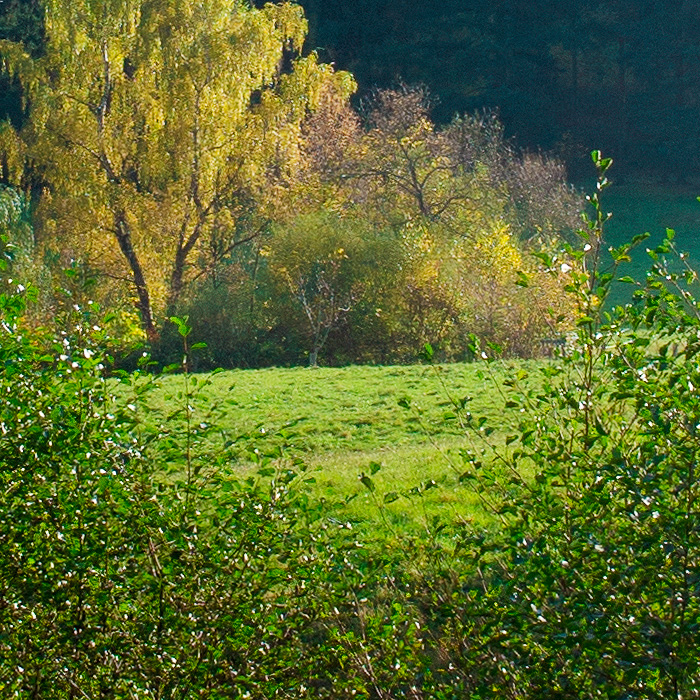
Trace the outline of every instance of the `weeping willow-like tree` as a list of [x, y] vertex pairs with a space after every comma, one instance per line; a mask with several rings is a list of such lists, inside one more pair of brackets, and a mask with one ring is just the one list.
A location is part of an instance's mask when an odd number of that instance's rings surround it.
[[258, 234], [261, 222], [300, 160], [300, 126], [329, 80], [348, 94], [353, 88], [351, 78], [317, 62], [315, 55], [300, 55], [307, 27], [302, 8], [291, 4], [267, 4], [259, 10], [240, 0], [45, 0], [46, 48], [36, 59], [20, 43], [0, 42], [5, 67], [21, 80], [28, 105], [28, 121], [19, 133], [7, 127], [0, 132], [6, 162], [14, 163], [15, 171], [29, 166], [44, 185], [38, 213], [38, 236], [45, 244], [76, 258], [85, 259], [111, 279], [127, 285], [148, 336], [156, 337], [158, 312], [176, 303], [188, 281]]

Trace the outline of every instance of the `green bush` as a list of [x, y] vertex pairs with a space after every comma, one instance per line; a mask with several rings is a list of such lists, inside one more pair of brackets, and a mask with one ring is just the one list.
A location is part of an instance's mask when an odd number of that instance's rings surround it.
[[[476, 449], [465, 451], [465, 475], [491, 505], [503, 528], [482, 542], [465, 536], [465, 546], [477, 558], [479, 569], [465, 584], [466, 597], [460, 601], [459, 631], [451, 634], [450, 645], [464, 669], [469, 663], [462, 650], [485, 649], [479, 698], [500, 687], [501, 698], [688, 698], [700, 695], [698, 636], [700, 629], [700, 531], [697, 466], [700, 447], [700, 402], [698, 398], [700, 315], [693, 289], [698, 279], [690, 268], [673, 266], [673, 233], [650, 254], [654, 263], [645, 282], [638, 286], [634, 306], [600, 314], [618, 263], [628, 259], [629, 245], [612, 251], [613, 270], [600, 271], [603, 217], [599, 207], [586, 235], [589, 254], [582, 254], [583, 271], [573, 276], [570, 292], [579, 299], [578, 341], [574, 352], [543, 372], [548, 379], [542, 392], [518, 392], [519, 377], [513, 377], [508, 402], [523, 409], [524, 420], [505, 448], [496, 448], [497, 459], [488, 466]], [[477, 437], [484, 430], [477, 418], [465, 415], [465, 422]], [[602, 187], [609, 162], [598, 159]]]
[[[183, 421], [182, 431], [163, 426], [160, 434], [148, 434], [139, 421], [152, 379], [136, 372], [123, 386], [105, 378], [94, 314], [75, 308], [70, 331], [51, 339], [20, 327], [23, 298], [10, 294], [1, 296], [0, 401], [0, 693], [4, 697], [75, 698], [277, 697], [279, 687], [292, 697], [301, 680], [294, 670], [303, 633], [311, 624], [309, 592], [323, 538], [315, 512], [295, 482], [308, 477], [278, 449], [267, 455], [253, 443], [251, 454], [259, 463], [259, 474], [241, 480], [225, 451], [206, 452], [203, 441], [207, 431], [199, 411], [198, 379], [192, 376], [167, 425]], [[174, 451], [185, 458], [186, 469], [169, 467]], [[188, 328], [180, 321], [185, 340]]]
[[[232, 440], [217, 438], [208, 427], [213, 410], [206, 393], [208, 379], [187, 372], [193, 351], [187, 319], [174, 319], [183, 346], [185, 382], [156, 429], [148, 429], [140, 414], [149, 409], [149, 391], [156, 379], [147, 372], [119, 373], [121, 380], [104, 378], [107, 359], [98, 348], [108, 340], [99, 328], [99, 309], [74, 307], [57, 336], [23, 327], [21, 319], [28, 292], [0, 295], [0, 490], [0, 696], [11, 698], [272, 698], [386, 696], [409, 697], [421, 648], [413, 621], [413, 603], [401, 584], [402, 554], [364, 545], [340, 514], [308, 499], [304, 484], [313, 478], [284, 445], [292, 438], [282, 433], [272, 439], [259, 430]], [[256, 469], [245, 468], [232, 457], [243, 450]]]

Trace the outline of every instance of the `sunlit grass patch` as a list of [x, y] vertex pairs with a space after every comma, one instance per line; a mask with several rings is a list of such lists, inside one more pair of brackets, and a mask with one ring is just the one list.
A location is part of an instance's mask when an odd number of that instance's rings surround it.
[[[451, 522], [474, 519], [482, 523], [486, 517], [469, 482], [459, 480], [465, 469], [460, 450], [473, 445], [479, 448], [479, 433], [465, 428], [464, 419], [467, 412], [495, 430], [490, 438], [501, 444], [517, 424], [518, 412], [505, 409], [505, 381], [519, 369], [529, 371], [527, 382], [536, 386], [544, 362], [526, 362], [396, 366], [355, 366], [340, 368], [275, 368], [220, 372], [204, 385], [202, 375], [189, 375], [192, 430], [208, 424], [205, 442], [209, 450], [224, 449], [216, 444], [226, 444], [230, 460], [243, 478], [254, 471], [247, 450], [253, 440], [261, 447], [283, 442], [286, 454], [300, 456], [313, 473], [312, 495], [343, 511], [341, 516], [357, 526], [393, 527], [418, 531], [431, 528], [437, 519]], [[177, 432], [183, 428], [186, 396], [184, 375], [161, 377], [158, 390], [150, 394], [146, 420], [153, 426], [161, 423]], [[362, 475], [369, 477], [374, 490], [370, 490]], [[465, 404], [461, 412], [454, 406]]]

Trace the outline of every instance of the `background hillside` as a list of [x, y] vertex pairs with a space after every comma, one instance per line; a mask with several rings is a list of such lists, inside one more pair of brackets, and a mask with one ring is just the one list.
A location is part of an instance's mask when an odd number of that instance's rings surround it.
[[661, 2], [650, 0], [514, 0], [495, 2], [485, 0], [430, 2], [411, 0], [301, 0], [310, 22], [309, 48], [318, 48], [322, 58], [354, 73], [364, 94], [375, 86], [388, 86], [399, 80], [425, 83], [438, 99], [434, 115], [443, 122], [459, 112], [497, 108], [508, 132], [523, 146], [556, 150], [567, 159], [572, 176], [580, 173], [594, 147], [616, 156], [616, 171], [650, 170], [660, 177], [681, 178], [697, 174], [700, 163], [700, 120], [696, 119], [700, 94], [700, 72], [694, 69], [700, 50], [700, 5], [684, 0]]

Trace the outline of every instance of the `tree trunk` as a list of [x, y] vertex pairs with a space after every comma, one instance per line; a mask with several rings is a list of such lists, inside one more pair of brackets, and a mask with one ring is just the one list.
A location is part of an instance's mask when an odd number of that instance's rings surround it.
[[179, 246], [176, 252], [172, 270], [168, 295], [168, 306], [169, 312], [176, 313], [176, 307], [184, 286], [184, 278], [185, 266], [188, 252], [184, 247]]
[[309, 354], [309, 368], [318, 368], [318, 359], [319, 349], [318, 347], [314, 347]]
[[[174, 258], [168, 295], [168, 310], [175, 313], [176, 307], [185, 285], [185, 273], [187, 258], [200, 238], [206, 218], [206, 212], [200, 211], [198, 215], [198, 219], [190, 236], [186, 236], [187, 216], [182, 225], [179, 242]], [[207, 211], [212, 208], [208, 206]]]
[[158, 340], [158, 334], [154, 320], [147, 283], [138, 257], [133, 247], [131, 233], [125, 212], [121, 209], [116, 211], [114, 215], [115, 223], [115, 233], [120, 249], [127, 261], [132, 274], [133, 281], [137, 294], [137, 307], [141, 317], [142, 326], [150, 343]]

